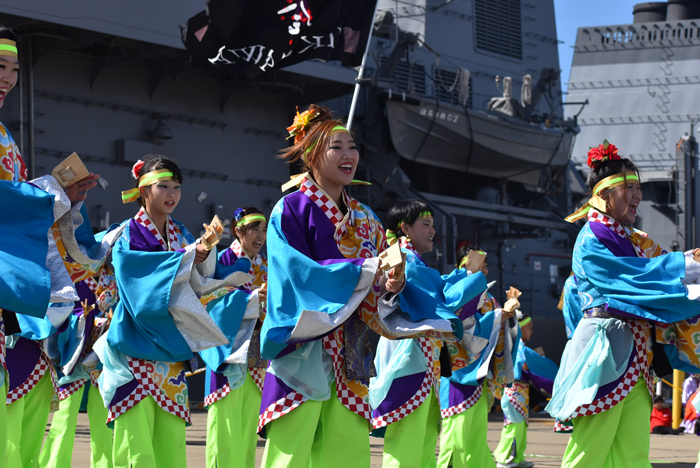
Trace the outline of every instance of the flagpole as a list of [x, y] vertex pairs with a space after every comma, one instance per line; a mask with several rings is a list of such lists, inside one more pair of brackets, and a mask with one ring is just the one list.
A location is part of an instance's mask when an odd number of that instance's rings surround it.
[[370, 47], [374, 25], [374, 19], [375, 21], [379, 0], [375, 1], [375, 7], [366, 46], [356, 81], [354, 92], [348, 117], [347, 124], [347, 129], [350, 130], [352, 126], [361, 87], [361, 81], [363, 77], [367, 58]]

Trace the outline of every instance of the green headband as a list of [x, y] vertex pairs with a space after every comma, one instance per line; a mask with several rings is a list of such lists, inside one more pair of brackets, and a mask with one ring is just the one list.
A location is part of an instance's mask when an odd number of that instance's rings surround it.
[[159, 169], [148, 173], [141, 177], [140, 176], [138, 187], [126, 191], [122, 191], [122, 200], [124, 204], [136, 201], [140, 196], [139, 188], [152, 185], [163, 179], [174, 178], [174, 174], [168, 169]]
[[532, 318], [530, 317], [526, 317], [519, 321], [519, 326], [522, 327], [526, 325], [532, 321]]
[[[341, 125], [336, 125], [332, 130], [331, 136], [338, 133], [350, 133], [347, 129], [347, 128]], [[319, 140], [315, 140], [304, 152], [303, 158], [304, 162], [308, 164], [306, 157], [307, 157], [308, 153], [312, 151], [315, 147], [318, 141]]]
[[18, 57], [18, 50], [16, 46], [16, 42], [9, 39], [0, 39], [0, 56], [8, 56], [16, 58]]
[[252, 213], [254, 214], [247, 215], [243, 217], [236, 223], [236, 227], [241, 227], [254, 222], [258, 221], [262, 222], [262, 221], [266, 222], [267, 221], [264, 215], [259, 213]]
[[[421, 212], [416, 219], [417, 222], [420, 219], [428, 217], [432, 217], [434, 216], [432, 212], [428, 211], [423, 211], [425, 212]], [[407, 220], [403, 219], [405, 220], [401, 220], [398, 224], [399, 229], [401, 225], [407, 222]]]
[[596, 184], [592, 191], [592, 195], [589, 201], [577, 211], [565, 218], [566, 221], [572, 223], [582, 218], [587, 215], [591, 208], [595, 208], [603, 212], [607, 212], [607, 206], [605, 200], [600, 197], [599, 195], [603, 190], [617, 187], [629, 181], [635, 181], [639, 183], [639, 177], [635, 174], [630, 174], [626, 176], [622, 173], [618, 173], [605, 178]]

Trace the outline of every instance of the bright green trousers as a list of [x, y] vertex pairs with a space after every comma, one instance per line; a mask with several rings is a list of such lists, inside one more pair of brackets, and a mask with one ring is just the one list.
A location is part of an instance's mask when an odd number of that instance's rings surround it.
[[[3, 400], [0, 403], [0, 468], [5, 468], [5, 457], [7, 442], [7, 410], [6, 405], [7, 387], [8, 377], [6, 372], [5, 376], [5, 380], [3, 384], [0, 388], [0, 398]], [[0, 372], [4, 372], [4, 371], [0, 365]]]
[[383, 467], [420, 468], [433, 468], [437, 466], [436, 457], [436, 449], [440, 423], [440, 404], [432, 388], [430, 395], [415, 411], [399, 421], [387, 426], [384, 441]]
[[31, 391], [21, 398], [6, 407], [6, 417], [11, 430], [7, 431], [7, 438], [5, 462], [5, 467], [18, 468], [33, 468], [39, 466], [39, 458], [49, 415], [53, 391], [50, 373], [48, 369]]
[[184, 420], [160, 408], [153, 398], [149, 395], [125, 413], [115, 419], [114, 427], [113, 464], [115, 468], [183, 468], [187, 467], [186, 452], [186, 424]]
[[649, 456], [650, 436], [650, 419], [652, 403], [644, 378], [640, 376], [636, 384], [627, 396], [615, 406], [599, 414], [579, 417], [573, 419], [574, 428], [563, 459], [562, 468], [650, 468]]
[[455, 468], [495, 468], [495, 463], [487, 443], [488, 417], [488, 388], [485, 382], [482, 394], [477, 403], [467, 410], [457, 415], [442, 420], [442, 434], [440, 440], [440, 452], [437, 465], [442, 468], [450, 467]]
[[256, 452], [258, 438], [257, 433], [258, 419], [261, 402], [261, 393], [252, 377], [246, 372], [246, 377], [242, 386], [232, 391], [222, 399], [214, 403], [208, 408], [206, 448], [206, 468], [255, 468]]
[[365, 419], [346, 408], [337, 398], [335, 382], [332, 383], [330, 399], [326, 401], [317, 401], [309, 400], [287, 414], [271, 422], [266, 425], [267, 438], [262, 463], [263, 468], [296, 467], [328, 468], [332, 467], [355, 468], [367, 468], [370, 464], [369, 425]]
[[499, 444], [493, 454], [495, 461], [503, 464], [510, 463], [520, 463], [524, 461], [524, 454], [527, 443], [527, 423], [523, 421], [516, 424], [510, 424], [503, 427]]
[[72, 466], [72, 456], [77, 424], [77, 420], [84, 392], [88, 390], [88, 402], [87, 409], [90, 428], [91, 468], [112, 468], [112, 445], [113, 431], [106, 426], [108, 410], [104, 405], [99, 390], [91, 385], [88, 381], [85, 385], [64, 400], [60, 401], [58, 411], [54, 413], [49, 433], [39, 458], [41, 468], [60, 468]]

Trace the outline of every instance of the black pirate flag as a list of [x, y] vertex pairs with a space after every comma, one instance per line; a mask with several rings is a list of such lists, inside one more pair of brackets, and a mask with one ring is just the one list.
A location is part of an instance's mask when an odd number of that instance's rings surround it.
[[345, 66], [359, 66], [372, 26], [376, 0], [207, 0], [207, 10], [191, 18], [182, 29], [182, 38], [193, 64], [242, 72], [253, 75], [284, 67], [310, 59], [341, 60]]

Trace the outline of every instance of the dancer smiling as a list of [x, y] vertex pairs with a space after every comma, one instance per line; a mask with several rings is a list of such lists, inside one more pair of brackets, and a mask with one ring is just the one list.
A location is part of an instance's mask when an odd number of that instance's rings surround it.
[[319, 465], [323, 466], [366, 467], [370, 464], [369, 425], [371, 418], [367, 386], [370, 377], [375, 375], [369, 338], [372, 331], [395, 338], [419, 336], [422, 332], [450, 340], [461, 337], [462, 323], [455, 315], [450, 321], [432, 311], [422, 311], [411, 306], [408, 313], [398, 313], [396, 295], [403, 288], [403, 280], [395, 279], [379, 270], [379, 255], [386, 247], [384, 230], [372, 210], [347, 195], [344, 187], [351, 184], [360, 157], [352, 135], [325, 107], [313, 105], [305, 112], [297, 115], [289, 131], [295, 142], [282, 156], [294, 161], [302, 158], [309, 172], [294, 178], [290, 185], [300, 185], [300, 190], [284, 197], [274, 208], [270, 220], [268, 236], [269, 268], [269, 289], [266, 318], [261, 332], [262, 358], [272, 359], [265, 377], [259, 431], [268, 437], [262, 463], [266, 467]]
[[209, 308], [210, 314], [229, 340], [229, 344], [201, 351], [200, 355], [207, 365], [205, 405], [208, 409], [206, 448], [206, 463], [208, 468], [227, 467], [255, 467], [258, 418], [261, 400], [261, 395], [267, 362], [260, 358], [260, 327], [265, 315], [267, 272], [267, 259], [260, 251], [266, 240], [267, 222], [261, 210], [253, 206], [236, 209], [231, 225], [231, 234], [235, 239], [231, 246], [219, 254], [219, 268], [233, 267], [241, 259], [252, 262], [249, 272], [253, 279], [222, 300], [212, 302]]
[[571, 222], [585, 217], [588, 221], [579, 234], [573, 251], [573, 267], [583, 315], [566, 347], [555, 382], [553, 396], [546, 409], [553, 416], [563, 421], [573, 420], [574, 429], [563, 460], [563, 467], [648, 467], [652, 383], [651, 370], [656, 363], [652, 347], [651, 332], [662, 343], [672, 364], [685, 370], [698, 366], [698, 357], [693, 347], [683, 340], [668, 341], [651, 323], [678, 326], [698, 338], [697, 320], [685, 320], [700, 315], [698, 283], [700, 264], [693, 259], [693, 252], [666, 252], [644, 234], [632, 228], [642, 196], [638, 170], [630, 160], [621, 158], [616, 147], [606, 141], [589, 151], [588, 164], [592, 170], [588, 182], [593, 194], [588, 204], [566, 219]]

